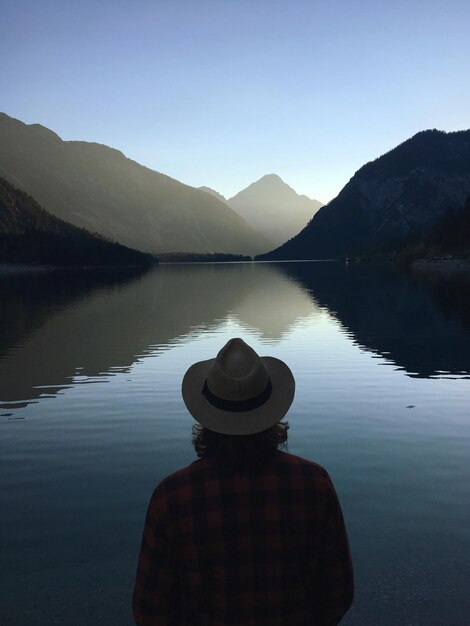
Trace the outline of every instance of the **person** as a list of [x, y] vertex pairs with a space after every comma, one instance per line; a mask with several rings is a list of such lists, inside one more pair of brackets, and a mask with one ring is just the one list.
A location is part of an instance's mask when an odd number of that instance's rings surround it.
[[337, 625], [349, 609], [353, 598], [353, 572], [347, 533], [339, 501], [327, 471], [317, 464], [280, 449], [287, 439], [288, 422], [283, 420], [294, 398], [295, 382], [289, 367], [280, 359], [260, 356], [240, 338], [233, 338], [221, 349], [216, 358], [193, 364], [185, 374], [182, 384], [182, 395], [187, 408], [198, 423], [193, 426], [193, 442], [199, 459], [163, 479], [153, 492], [146, 516], [133, 597], [134, 618], [137, 626], [265, 626]]

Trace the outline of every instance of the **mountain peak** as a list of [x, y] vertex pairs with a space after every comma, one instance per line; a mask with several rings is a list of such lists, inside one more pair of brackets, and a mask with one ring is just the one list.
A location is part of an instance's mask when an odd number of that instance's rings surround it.
[[24, 132], [28, 133], [32, 130], [40, 137], [61, 141], [61, 137], [51, 130], [38, 123], [27, 124], [22, 121], [10, 116], [4, 112], [0, 112], [0, 123], [3, 128], [16, 132]]
[[[252, 197], [256, 201], [260, 198], [263, 203], [267, 202], [276, 204], [284, 203], [301, 198], [310, 202], [314, 202], [319, 207], [321, 203], [306, 196], [299, 194], [278, 175], [274, 173], [269, 173], [249, 185], [244, 189], [228, 200], [229, 204], [237, 204], [240, 198]], [[266, 194], [274, 194], [268, 199]]]
[[264, 181], [262, 180], [277, 182], [281, 182], [285, 184], [281, 177], [278, 175], [274, 173], [270, 173], [261, 177], [257, 182]]
[[320, 202], [299, 194], [275, 173], [269, 173], [248, 186], [227, 201], [230, 206], [255, 228], [264, 234], [277, 245], [288, 240], [302, 230], [318, 209], [322, 206]]
[[270, 188], [283, 188], [291, 190], [296, 193], [280, 176], [274, 173], [270, 173], [263, 176], [259, 179], [247, 187], [244, 191], [247, 189], [259, 187]]
[[207, 193], [217, 198], [225, 203], [226, 203], [226, 198], [221, 194], [215, 190], [207, 186], [200, 186], [198, 189]]
[[42, 134], [42, 136], [47, 137], [51, 139], [62, 141], [61, 137], [58, 134], [44, 126], [40, 124], [36, 123], [35, 124], [25, 125], [32, 129], [35, 129], [36, 132]]
[[415, 134], [381, 156], [363, 165], [355, 174], [364, 177], [376, 177], [385, 173], [396, 176], [407, 176], [411, 169], [415, 167], [450, 170], [461, 169], [466, 172], [466, 159], [469, 149], [469, 130], [447, 132], [436, 129], [426, 129]]

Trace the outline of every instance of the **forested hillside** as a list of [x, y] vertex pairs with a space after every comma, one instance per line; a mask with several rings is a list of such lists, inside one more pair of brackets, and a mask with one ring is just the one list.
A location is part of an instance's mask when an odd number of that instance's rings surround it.
[[39, 206], [37, 202], [26, 193], [16, 188], [0, 177], [0, 263], [20, 263], [59, 266], [107, 266], [130, 265], [148, 265], [156, 261], [151, 256], [112, 242], [67, 223], [51, 215]]

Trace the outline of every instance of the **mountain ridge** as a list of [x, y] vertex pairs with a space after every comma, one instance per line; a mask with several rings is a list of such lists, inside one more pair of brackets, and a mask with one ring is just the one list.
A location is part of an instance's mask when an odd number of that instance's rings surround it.
[[205, 186], [201, 186], [197, 188], [217, 198], [222, 201], [222, 202], [227, 203], [227, 199], [221, 194], [212, 188]]
[[272, 245], [227, 205], [201, 191], [129, 159], [120, 151], [95, 142], [64, 141], [53, 131], [39, 124], [28, 125], [3, 113], [0, 116], [0, 174], [18, 188], [28, 193], [52, 214], [73, 224], [117, 241], [127, 246], [155, 254], [180, 252], [254, 254], [268, 250]]
[[356, 255], [370, 247], [391, 240], [399, 240], [413, 233], [418, 233], [432, 226], [449, 208], [460, 206], [470, 191], [470, 130], [456, 131], [449, 133], [433, 129], [419, 132], [379, 157], [365, 164], [358, 170], [335, 198], [319, 210], [311, 221], [300, 233], [278, 248], [256, 258], [263, 260], [326, 258]]

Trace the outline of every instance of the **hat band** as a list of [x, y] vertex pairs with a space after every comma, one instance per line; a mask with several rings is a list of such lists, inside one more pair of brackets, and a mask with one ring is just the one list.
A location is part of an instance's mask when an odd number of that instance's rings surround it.
[[265, 389], [259, 394], [247, 400], [234, 401], [230, 400], [226, 400], [214, 395], [210, 390], [207, 383], [207, 379], [206, 378], [202, 392], [210, 404], [221, 410], [235, 412], [243, 412], [256, 409], [267, 401], [271, 395], [272, 391], [272, 384], [270, 379]]

